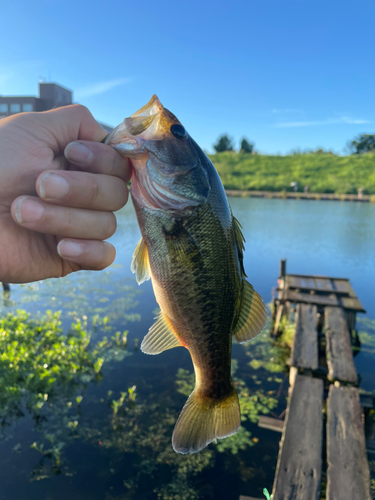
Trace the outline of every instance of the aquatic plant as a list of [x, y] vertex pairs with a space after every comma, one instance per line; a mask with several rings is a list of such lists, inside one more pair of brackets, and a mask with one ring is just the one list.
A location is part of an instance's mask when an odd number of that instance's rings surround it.
[[370, 477], [370, 491], [373, 499], [374, 497], [375, 499], [375, 460], [371, 460], [373, 461], [369, 461]]
[[273, 499], [273, 495], [271, 493], [271, 496], [266, 488], [264, 488], [263, 491], [263, 493], [266, 498], [266, 500], [271, 500]]
[[[244, 460], [241, 454], [260, 441], [243, 425], [237, 434], [214, 444], [197, 454], [189, 455], [181, 455], [174, 452], [171, 445], [171, 435], [182, 403], [171, 394], [166, 393], [158, 394], [148, 390], [146, 395], [138, 395], [135, 401], [135, 387], [130, 387], [127, 392], [123, 391], [117, 396], [113, 390], [108, 391], [107, 398], [110, 411], [106, 422], [95, 417], [98, 412], [91, 409], [90, 415], [82, 416], [79, 425], [76, 429], [75, 439], [79, 438], [95, 446], [111, 451], [111, 455], [121, 457], [127, 456], [127, 468], [122, 467], [120, 460], [115, 467], [115, 473], [123, 475], [123, 483], [128, 493], [123, 498], [141, 498], [153, 491], [157, 500], [196, 500], [200, 498], [213, 495], [214, 487], [211, 483], [202, 482], [201, 475], [214, 467], [219, 455], [222, 462], [233, 468], [239, 467], [243, 471], [239, 474], [245, 481], [256, 474], [251, 465]], [[261, 413], [266, 413], [277, 405], [277, 400], [269, 396], [261, 389], [251, 390], [243, 380], [236, 376], [238, 369], [238, 363], [235, 359], [232, 366], [233, 379], [239, 393], [240, 400], [243, 407], [244, 421], [256, 422]], [[176, 379], [176, 390], [185, 396], [189, 395], [194, 383], [194, 373], [179, 368]]]
[[375, 320], [365, 317], [361, 317], [357, 319], [357, 323], [358, 327], [360, 340], [361, 344], [361, 351], [367, 351], [365, 352], [375, 353]]
[[44, 311], [48, 309], [54, 310], [58, 307], [61, 312], [61, 319], [81, 317], [85, 314], [94, 329], [99, 327], [103, 330], [111, 331], [114, 321], [121, 319], [121, 323], [140, 321], [140, 314], [134, 312], [134, 308], [138, 305], [137, 297], [143, 293], [139, 288], [134, 286], [134, 280], [114, 273], [111, 267], [98, 274], [84, 271], [70, 275], [61, 280], [49, 279], [39, 282], [18, 285], [12, 288], [11, 295], [3, 296], [3, 302], [0, 306], [0, 314], [4, 314], [17, 303], [18, 308], [31, 308], [37, 305], [39, 310]]
[[250, 359], [249, 365], [255, 370], [262, 369], [272, 373], [278, 373], [287, 372], [286, 362], [290, 354], [290, 349], [283, 344], [288, 343], [289, 331], [285, 336], [275, 341], [270, 337], [269, 330], [265, 329], [262, 334], [258, 335], [250, 344], [244, 344], [244, 348]]
[[25, 408], [37, 422], [45, 408], [48, 412], [54, 404], [62, 404], [70, 408], [74, 399], [78, 407], [83, 398], [82, 393], [87, 383], [99, 377], [99, 373], [104, 363], [114, 359], [120, 360], [129, 354], [126, 348], [126, 332], [118, 332], [110, 341], [105, 337], [90, 348], [91, 335], [87, 328], [87, 318], [75, 319], [67, 333], [63, 332], [59, 312], [47, 311], [46, 315], [39, 319], [33, 319], [26, 311], [19, 310], [11, 312], [0, 318], [0, 420], [2, 429], [9, 427], [10, 422], [24, 416]]
[[[171, 446], [171, 434], [184, 400], [172, 393], [154, 393], [151, 386], [139, 390], [131, 383], [120, 390], [106, 387], [107, 398], [96, 398], [86, 393], [89, 384], [101, 382], [103, 366], [128, 354], [126, 349], [127, 333], [117, 332], [92, 345], [87, 318], [76, 318], [68, 332], [64, 333], [59, 315], [50, 313], [37, 321], [23, 311], [1, 318], [0, 338], [4, 331], [8, 342], [17, 338], [18, 346], [13, 345], [14, 356], [21, 354], [23, 344], [34, 350], [33, 360], [27, 359], [18, 361], [18, 370], [9, 367], [9, 359], [0, 360], [0, 377], [8, 377], [20, 395], [19, 402], [32, 400], [35, 395], [37, 404], [27, 410], [33, 415], [40, 437], [30, 446], [42, 457], [31, 473], [31, 480], [41, 480], [55, 474], [72, 475], [67, 458], [69, 445], [78, 441], [109, 452], [113, 459], [107, 473], [122, 479], [126, 493], [120, 497], [127, 500], [148, 495], [159, 500], [196, 500], [214, 495], [213, 483], [202, 480], [216, 464], [237, 474], [245, 482], [262, 473], [262, 465], [249, 459], [245, 452], [260, 441], [251, 427], [262, 413], [267, 413], [277, 406], [279, 400], [257, 383], [250, 371], [243, 377], [236, 359], [232, 365], [233, 381], [238, 392], [243, 414], [243, 424], [237, 434], [214, 444], [197, 454], [184, 456], [175, 453]], [[189, 395], [194, 385], [194, 373], [180, 369], [177, 374], [176, 383], [177, 394]], [[100, 317], [94, 320], [96, 329], [105, 330], [112, 323]], [[26, 371], [35, 374], [27, 386], [29, 378], [15, 376]], [[273, 386], [278, 376], [265, 371]], [[260, 357], [262, 352], [269, 356], [268, 347], [256, 353]], [[0, 349], [4, 350], [5, 342], [0, 339]], [[57, 374], [54, 381], [48, 370]], [[89, 402], [90, 412], [86, 409], [85, 401]], [[62, 348], [70, 352], [62, 355]], [[19, 403], [19, 411], [26, 408]], [[6, 418], [11, 419], [9, 411]]]

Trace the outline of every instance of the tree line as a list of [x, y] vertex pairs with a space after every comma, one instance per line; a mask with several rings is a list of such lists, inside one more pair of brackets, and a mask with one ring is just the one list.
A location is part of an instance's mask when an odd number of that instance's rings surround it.
[[[233, 138], [225, 134], [219, 137], [217, 141], [213, 146], [216, 152], [219, 153], [227, 151], [234, 151], [234, 143]], [[255, 144], [249, 141], [247, 138], [243, 137], [240, 143], [240, 148], [239, 153], [245, 153], [249, 154], [253, 153]]]
[[[375, 151], [375, 134], [360, 134], [347, 144], [347, 148], [350, 154], [360, 154]], [[219, 137], [217, 141], [213, 146], [216, 152], [219, 153], [229, 151], [234, 151], [234, 140], [226, 134], [224, 134]], [[251, 154], [254, 153], [255, 144], [251, 142], [245, 137], [241, 138], [239, 153]], [[315, 153], [322, 153], [334, 154], [330, 151], [325, 151], [319, 147]]]

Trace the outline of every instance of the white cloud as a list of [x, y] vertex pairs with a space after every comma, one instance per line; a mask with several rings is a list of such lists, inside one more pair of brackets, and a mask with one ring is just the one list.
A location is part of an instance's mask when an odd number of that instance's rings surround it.
[[362, 119], [352, 118], [348, 116], [341, 116], [340, 118], [330, 119], [315, 121], [310, 121], [288, 122], [280, 122], [273, 125], [274, 127], [279, 128], [304, 127], [313, 126], [319, 126], [339, 124], [367, 124], [372, 122], [370, 120]]
[[76, 99], [81, 99], [101, 94], [113, 89], [113, 88], [129, 83], [132, 79], [127, 77], [125, 78], [121, 78], [105, 81], [94, 83], [84, 87], [78, 88], [74, 93]]

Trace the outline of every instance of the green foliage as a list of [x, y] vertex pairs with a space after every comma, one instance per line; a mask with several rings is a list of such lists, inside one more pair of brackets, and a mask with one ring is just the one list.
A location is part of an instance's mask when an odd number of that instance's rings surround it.
[[267, 489], [265, 487], [263, 490], [263, 493], [266, 498], [266, 500], [271, 500], [273, 499], [273, 495], [270, 495]]
[[[152, 489], [158, 500], [195, 500], [213, 495], [213, 487], [202, 480], [202, 474], [214, 466], [218, 456], [223, 467], [239, 470], [240, 477], [246, 480], [258, 471], [245, 460], [244, 452], [258, 442], [247, 427], [256, 422], [262, 413], [267, 413], [276, 407], [278, 401], [261, 387], [251, 387], [254, 378], [247, 375], [245, 380], [240, 376], [238, 362], [233, 359], [232, 368], [233, 382], [239, 395], [244, 424], [237, 434], [214, 444], [194, 455], [181, 455], [174, 452], [171, 445], [171, 435], [184, 399], [177, 394], [155, 394], [151, 388], [138, 395], [135, 386], [114, 391], [106, 389], [107, 398], [93, 398], [92, 392], [85, 392], [88, 383], [97, 381], [102, 375], [96, 371], [110, 361], [120, 359], [126, 353], [127, 333], [115, 332], [109, 340], [105, 338], [92, 347], [85, 319], [75, 321], [67, 334], [63, 332], [58, 313], [49, 313], [38, 321], [32, 318], [22, 310], [1, 318], [0, 339], [0, 352], [7, 353], [6, 346], [10, 346], [18, 368], [9, 366], [10, 359], [1, 359], [0, 372], [4, 385], [16, 388], [12, 393], [19, 395], [19, 399], [6, 400], [10, 411], [12, 402], [22, 411], [22, 403], [31, 400], [37, 394], [39, 406], [30, 408], [30, 413], [35, 417], [39, 417], [37, 427], [41, 435], [30, 447], [42, 458], [32, 473], [32, 480], [41, 480], [55, 474], [72, 474], [63, 453], [71, 443], [77, 443], [79, 439], [94, 448], [101, 447], [109, 451], [113, 459], [108, 469], [112, 475], [122, 478], [126, 491], [124, 498], [144, 498]], [[188, 397], [194, 385], [194, 375], [187, 370], [179, 369], [176, 382], [177, 391]], [[105, 318], [95, 317], [94, 321], [96, 329], [99, 325], [106, 330], [110, 325]], [[22, 345], [33, 353], [32, 359], [25, 355], [21, 360]], [[49, 371], [56, 372], [55, 381], [44, 373]], [[122, 458], [124, 454], [128, 455], [127, 466], [124, 470]], [[108, 408], [103, 419], [104, 404]], [[16, 444], [14, 452], [21, 453]], [[264, 354], [268, 357], [270, 352], [265, 349]], [[17, 349], [13, 344], [14, 340], [18, 342]]]
[[290, 348], [292, 347], [295, 333], [296, 325], [294, 322], [289, 322], [286, 316], [283, 316], [280, 322], [279, 329], [281, 333], [279, 339], [278, 338], [279, 343], [283, 344], [289, 347]]
[[61, 463], [61, 452], [66, 443], [62, 442], [55, 442], [55, 436], [46, 434], [45, 438], [51, 443], [50, 448], [45, 449], [43, 444], [38, 445], [35, 441], [30, 447], [30, 448], [34, 449], [40, 453], [44, 456], [49, 458], [53, 458], [56, 465], [56, 467], [60, 467]]
[[375, 134], [360, 134], [352, 141], [347, 144], [352, 154], [360, 154], [375, 151]]
[[375, 353], [375, 321], [365, 317], [363, 318], [358, 318], [357, 321], [359, 328], [359, 336], [361, 344], [360, 351], [363, 352], [367, 352], [373, 354]]
[[243, 138], [242, 139], [240, 145], [240, 153], [242, 153], [249, 154], [253, 152], [254, 147], [254, 143], [249, 142], [245, 137]]
[[222, 453], [223, 452], [228, 451], [235, 456], [240, 450], [244, 450], [248, 447], [254, 446], [254, 442], [251, 438], [252, 434], [242, 426], [241, 426], [237, 433], [227, 438], [217, 441], [216, 446], [217, 451]]
[[3, 301], [0, 305], [0, 315], [5, 314], [11, 307], [14, 311], [16, 302], [18, 308], [30, 309], [29, 303], [35, 309], [43, 311], [48, 309], [56, 310], [57, 304], [61, 312], [61, 319], [80, 317], [89, 321], [94, 330], [99, 330], [110, 332], [114, 321], [121, 319], [122, 323], [140, 321], [140, 314], [132, 312], [138, 303], [136, 299], [143, 291], [133, 286], [130, 279], [117, 279], [111, 269], [107, 269], [98, 273], [84, 271], [80, 273], [74, 273], [60, 280], [52, 279], [19, 285], [13, 288], [11, 295], [4, 296]]
[[268, 330], [259, 335], [250, 343], [243, 345], [250, 359], [249, 365], [254, 369], [257, 370], [261, 369], [271, 373], [283, 373], [286, 369], [286, 362], [289, 356], [290, 350], [289, 348], [284, 346], [280, 340], [274, 341], [271, 339]]
[[232, 138], [231, 138], [227, 135], [223, 135], [218, 138], [217, 143], [213, 145], [214, 148], [217, 153], [227, 152], [229, 151], [233, 151], [234, 147]]
[[23, 415], [24, 407], [35, 417], [40, 414], [47, 401], [50, 407], [54, 401], [67, 398], [66, 405], [69, 409], [72, 405], [71, 399], [75, 390], [80, 389], [75, 399], [76, 405], [80, 404], [83, 398], [81, 393], [85, 384], [96, 378], [104, 362], [110, 359], [122, 359], [127, 355], [125, 338], [127, 333], [115, 335], [114, 339], [121, 338], [121, 347], [105, 338], [89, 349], [91, 335], [87, 330], [87, 322], [77, 318], [66, 335], [62, 330], [59, 312], [47, 311], [45, 316], [37, 320], [32, 319], [29, 314], [21, 309], [14, 313], [10, 313], [0, 318], [0, 417], [2, 424]]
[[370, 477], [370, 489], [372, 497], [373, 498], [375, 498], [375, 460], [371, 461], [369, 461]]
[[375, 152], [362, 155], [342, 156], [317, 152], [306, 154], [297, 154], [285, 156], [247, 155], [238, 155], [224, 152], [219, 154], [209, 155], [219, 173], [225, 188], [236, 190], [288, 191], [292, 191], [291, 182], [297, 182], [302, 190], [305, 185], [309, 185], [309, 191], [318, 193], [357, 194], [358, 188], [362, 187], [365, 194], [375, 194]]
[[170, 396], [165, 394], [159, 395], [150, 393], [146, 398], [140, 400], [135, 403], [126, 398], [122, 393], [123, 403], [119, 409], [115, 419], [111, 417], [106, 421], [91, 422], [87, 425], [82, 425], [77, 429], [78, 434], [83, 440], [91, 442], [93, 446], [100, 446], [111, 451], [112, 456], [127, 454], [131, 455], [128, 468], [124, 470], [120, 464], [117, 473], [122, 475], [124, 485], [127, 490], [126, 498], [144, 498], [152, 489], [159, 500], [197, 500], [201, 497], [200, 490], [200, 480], [196, 485], [195, 480], [203, 471], [213, 467], [215, 460], [215, 454], [213, 449], [205, 449], [195, 455], [181, 455], [174, 452], [171, 443], [171, 437], [178, 413], [176, 402]]

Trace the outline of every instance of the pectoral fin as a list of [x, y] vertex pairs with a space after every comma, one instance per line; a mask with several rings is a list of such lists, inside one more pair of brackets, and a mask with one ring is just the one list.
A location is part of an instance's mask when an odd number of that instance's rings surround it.
[[146, 245], [144, 241], [142, 237], [133, 253], [133, 257], [131, 265], [131, 271], [136, 274], [136, 280], [139, 285], [148, 280], [151, 276], [147, 245]]
[[175, 333], [167, 317], [162, 313], [160, 313], [156, 321], [142, 341], [141, 348], [142, 352], [155, 355], [172, 348], [182, 346], [182, 344]]
[[232, 332], [237, 342], [242, 343], [249, 341], [261, 332], [265, 325], [267, 320], [267, 313], [261, 297], [254, 289], [251, 284], [244, 280], [244, 284], [242, 292], [240, 311], [240, 314], [236, 324]]
[[199, 257], [200, 253], [199, 249], [196, 243], [188, 231], [184, 228], [182, 224], [178, 222], [175, 222], [172, 228], [164, 228], [164, 233], [166, 240], [167, 245], [170, 253], [177, 256], [178, 259], [184, 262], [188, 262], [195, 258]]

